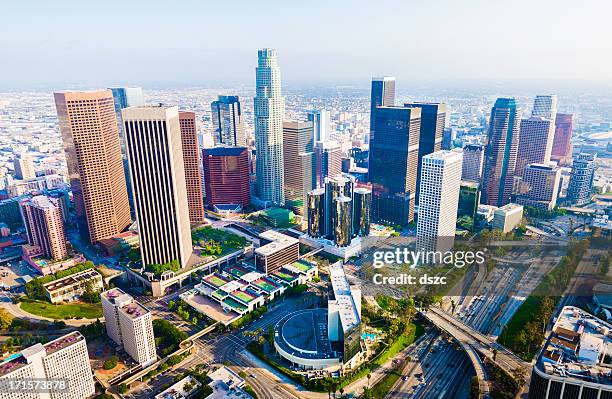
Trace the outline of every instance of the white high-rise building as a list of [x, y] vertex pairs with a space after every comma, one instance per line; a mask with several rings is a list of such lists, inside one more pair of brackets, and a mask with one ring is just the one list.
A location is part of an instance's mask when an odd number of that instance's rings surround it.
[[313, 122], [313, 127], [314, 139], [315, 143], [320, 142], [327, 142], [330, 138], [330, 126], [331, 124], [329, 111], [320, 109], [322, 110], [313, 110], [308, 113], [308, 121]]
[[107, 334], [116, 344], [122, 346], [129, 355], [136, 361], [144, 366], [151, 364], [157, 359], [152, 322], [151, 312], [146, 308], [133, 299], [133, 297], [116, 288], [101, 293], [101, 300], [106, 324]]
[[9, 380], [28, 380], [37, 379], [50, 381], [65, 382], [66, 388], [56, 385], [57, 391], [37, 391], [25, 389], [15, 390], [0, 390], [0, 399], [83, 399], [91, 397], [96, 391], [85, 339], [80, 332], [75, 331], [45, 344], [35, 344], [0, 362], [0, 386], [3, 379]]
[[280, 70], [278, 66], [276, 50], [272, 49], [260, 49], [258, 53], [258, 65], [256, 69], [256, 95], [254, 99], [255, 129], [255, 141], [257, 153], [256, 165], [257, 189], [258, 198], [262, 201], [276, 205], [284, 205], [285, 201], [284, 194], [283, 128], [284, 110], [284, 99], [281, 95], [281, 79]]
[[532, 111], [532, 117], [539, 117], [552, 120], [553, 121], [556, 119], [558, 99], [556, 95], [537, 95], [534, 100], [534, 105]]
[[482, 145], [467, 144], [463, 149], [462, 180], [480, 183], [482, 175], [484, 158], [484, 149]]
[[134, 196], [134, 204], [140, 239], [140, 249], [143, 265], [156, 264], [164, 264], [176, 260], [184, 268], [192, 254], [192, 246], [185, 174], [178, 108], [158, 105], [154, 106], [130, 107], [122, 110], [130, 173]]
[[462, 153], [445, 150], [441, 150], [423, 157], [421, 167], [421, 182], [419, 196], [420, 197], [417, 226], [417, 249], [429, 251], [439, 251], [443, 252], [451, 249], [454, 242], [462, 169]]
[[15, 173], [15, 177], [18, 179], [25, 180], [34, 179], [36, 176], [34, 164], [32, 159], [30, 155], [26, 154], [17, 154], [13, 161]]

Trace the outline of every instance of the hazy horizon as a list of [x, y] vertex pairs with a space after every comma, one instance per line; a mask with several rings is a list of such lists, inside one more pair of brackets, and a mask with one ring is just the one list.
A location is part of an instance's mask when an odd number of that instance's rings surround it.
[[139, 85], [147, 87], [171, 87], [253, 85], [258, 47], [277, 48], [284, 87], [304, 85], [351, 85], [367, 87], [372, 76], [388, 75], [397, 76], [399, 87], [453, 87], [514, 85], [550, 90], [559, 86], [600, 89], [612, 86], [612, 28], [607, 20], [612, 13], [612, 3], [601, 0], [580, 3], [566, 0], [516, 1], [509, 3], [468, 0], [461, 2], [442, 0], [434, 2], [398, 1], [350, 1], [290, 3], [274, 0], [255, 2], [236, 0], [231, 3], [184, 1], [179, 4], [155, 1], [87, 3], [68, 1], [50, 3], [27, 0], [4, 4], [0, 27], [0, 42], [6, 56], [0, 64], [0, 89], [29, 89]]

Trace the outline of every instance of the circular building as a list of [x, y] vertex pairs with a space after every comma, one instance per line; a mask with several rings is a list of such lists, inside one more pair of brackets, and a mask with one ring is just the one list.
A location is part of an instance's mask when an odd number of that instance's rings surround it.
[[295, 312], [287, 315], [278, 322], [274, 329], [274, 347], [281, 356], [295, 366], [304, 369], [324, 369], [341, 366], [341, 355], [333, 351], [328, 336], [328, 322], [327, 309], [309, 309]]

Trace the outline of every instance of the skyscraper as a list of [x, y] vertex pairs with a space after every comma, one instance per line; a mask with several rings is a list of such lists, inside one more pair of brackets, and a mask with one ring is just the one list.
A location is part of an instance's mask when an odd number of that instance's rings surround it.
[[315, 143], [320, 142], [325, 142], [330, 139], [330, 116], [329, 111], [324, 110], [319, 110], [309, 111], [307, 117], [313, 124], [314, 139]]
[[419, 186], [420, 188], [421, 161], [424, 156], [441, 150], [442, 138], [445, 125], [447, 105], [443, 103], [428, 103], [413, 102], [404, 104], [405, 107], [417, 108], [421, 108], [421, 116], [420, 133], [418, 153], [419, 155], [418, 161], [416, 191], [416, 203], [419, 204]]
[[284, 99], [281, 95], [281, 81], [280, 70], [278, 66], [276, 50], [272, 49], [263, 49], [258, 51], [258, 65], [256, 69], [256, 95], [254, 99], [255, 129], [255, 139], [257, 154], [256, 167], [257, 189], [259, 200], [276, 205], [285, 205], [284, 192], [283, 130], [284, 108]]
[[126, 152], [121, 111], [122, 109], [133, 106], [144, 106], [144, 98], [142, 88], [138, 87], [114, 87], [107, 90], [111, 90], [113, 98], [117, 122], [118, 131], [121, 143], [121, 149], [123, 160], [123, 165], [126, 182], [127, 193], [132, 217], [134, 217], [134, 205], [132, 189], [129, 173], [129, 169]]
[[563, 114], [559, 113], [556, 115], [555, 126], [555, 130], [551, 154], [551, 160], [557, 161], [561, 165], [567, 166], [571, 164], [573, 148], [572, 141], [573, 119], [573, 114]]
[[420, 193], [420, 199], [417, 226], [417, 248], [432, 251], [447, 251], [451, 249], [454, 243], [462, 168], [462, 153], [452, 151], [442, 150], [424, 156], [421, 163], [422, 179], [419, 187]]
[[31, 157], [27, 154], [17, 154], [13, 160], [13, 163], [15, 171], [15, 177], [18, 179], [25, 180], [34, 179], [36, 176], [34, 165]]
[[512, 192], [519, 138], [519, 127], [521, 112], [514, 98], [499, 98], [492, 109], [487, 136], [482, 184], [482, 190], [481, 203], [496, 206], [502, 206], [510, 202]]
[[590, 202], [593, 185], [594, 175], [596, 168], [596, 154], [580, 153], [573, 160], [568, 190], [567, 200], [571, 203], [577, 205], [582, 205]]
[[202, 178], [200, 170], [200, 152], [198, 146], [196, 119], [195, 112], [185, 112], [181, 111], [179, 114], [179, 120], [181, 136], [184, 167], [188, 206], [190, 222], [194, 224], [199, 224], [204, 223], [205, 216], [204, 211], [202, 182]]
[[244, 147], [215, 147], [202, 149], [204, 181], [205, 181], [206, 201], [207, 207], [213, 209], [217, 206], [226, 205], [238, 206], [243, 209], [250, 204], [250, 191], [248, 150]]
[[327, 142], [322, 142], [315, 146], [315, 151], [316, 177], [315, 181], [318, 186], [322, 187], [326, 177], [334, 177], [342, 172], [342, 153], [340, 144], [335, 141], [325, 141]]
[[484, 155], [484, 149], [482, 145], [468, 144], [463, 149], [462, 180], [480, 183], [482, 174]]
[[373, 221], [404, 225], [413, 220], [415, 199], [421, 115], [421, 108], [398, 107], [383, 107], [376, 107], [375, 116], [375, 133], [370, 143], [369, 175], [373, 190], [372, 209]]
[[140, 239], [140, 249], [143, 265], [163, 264], [176, 260], [185, 268], [192, 253], [192, 247], [181, 135], [178, 108], [159, 105], [155, 106], [132, 107], [122, 110], [130, 171], [133, 184], [135, 207]]
[[29, 244], [39, 247], [42, 255], [48, 259], [57, 260], [63, 260], [68, 256], [65, 232], [62, 217], [62, 212], [58, 200], [41, 195], [24, 200], [20, 203], [22, 215], [26, 229]]
[[533, 163], [526, 166], [523, 173], [519, 191], [516, 197], [516, 203], [526, 206], [531, 206], [547, 210], [552, 210], [556, 205], [561, 173], [561, 169], [554, 165]]
[[370, 124], [370, 131], [367, 141], [368, 143], [373, 139], [375, 128], [376, 115], [375, 115], [377, 107], [382, 106], [388, 107], [394, 105], [395, 101], [395, 77], [386, 76], [384, 77], [376, 77], [372, 78], [371, 87], [371, 101]]
[[287, 205], [295, 212], [300, 215], [304, 215], [305, 209], [306, 194], [315, 188], [316, 171], [315, 166], [314, 146], [313, 123], [309, 122], [285, 121], [283, 125], [283, 137], [285, 180], [285, 200]]
[[96, 243], [102, 239], [110, 237], [122, 231], [132, 223], [121, 152], [120, 138], [118, 133], [112, 93], [108, 90], [90, 92], [67, 92], [54, 94], [60, 129], [63, 140], [75, 209], [82, 234], [87, 236], [91, 243]]
[[138, 363], [145, 367], [152, 363], [157, 359], [151, 312], [132, 297], [118, 288], [113, 288], [100, 294], [105, 321], [108, 336], [118, 345], [123, 347], [126, 352]]
[[246, 139], [244, 127], [244, 122], [242, 114], [241, 105], [238, 96], [219, 96], [217, 100], [211, 103], [211, 108], [213, 128], [213, 138], [215, 145], [233, 146], [244, 147], [246, 144]]
[[96, 391], [85, 338], [80, 332], [74, 331], [44, 344], [38, 343], [28, 347], [2, 361], [0, 369], [0, 385], [9, 387], [8, 380], [25, 382], [30, 381], [65, 382], [67, 389], [59, 392], [51, 393], [42, 390], [9, 390], [3, 389], [0, 393], [0, 398], [5, 399], [80, 399], [92, 397]]
[[534, 100], [534, 103], [532, 111], [532, 117], [539, 117], [552, 120], [554, 121], [556, 116], [557, 110], [558, 99], [556, 95], [537, 95]]
[[547, 164], [550, 160], [553, 142], [554, 129], [553, 120], [540, 117], [532, 117], [525, 119], [521, 119], [520, 126], [519, 140], [515, 170], [515, 176], [522, 176], [524, 170], [527, 165], [532, 163]]

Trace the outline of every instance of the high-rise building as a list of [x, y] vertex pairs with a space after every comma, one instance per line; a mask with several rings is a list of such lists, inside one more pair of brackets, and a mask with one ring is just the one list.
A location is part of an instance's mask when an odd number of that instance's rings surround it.
[[187, 112], [181, 111], [179, 114], [179, 120], [181, 136], [185, 179], [187, 194], [187, 198], [190, 222], [194, 224], [199, 224], [204, 223], [205, 219], [203, 199], [202, 178], [200, 168], [200, 151], [198, 147], [196, 120], [195, 112]]
[[226, 96], [222, 95], [215, 101], [211, 103], [211, 108], [213, 128], [213, 138], [215, 145], [232, 146], [244, 147], [246, 144], [246, 138], [240, 100], [238, 96]]
[[155, 106], [131, 107], [122, 110], [130, 171], [134, 194], [135, 207], [140, 239], [140, 249], [143, 265], [163, 264], [176, 260], [185, 268], [192, 253], [192, 247], [181, 135], [178, 108], [159, 105]]
[[23, 200], [20, 204], [21, 208], [21, 212], [26, 230], [29, 244], [39, 247], [43, 256], [49, 259], [58, 260], [64, 260], [68, 255], [66, 244], [66, 237], [62, 217], [62, 213], [58, 200], [42, 195], [38, 195], [31, 198]]
[[453, 128], [449, 127], [448, 128], [444, 128], [442, 138], [441, 149], [446, 150], [452, 150], [454, 147], [454, 142], [456, 138], [456, 132]]
[[481, 203], [496, 206], [502, 206], [510, 202], [512, 192], [519, 138], [519, 127], [521, 115], [521, 111], [515, 99], [511, 98], [499, 98], [492, 109], [489, 124], [485, 154], [483, 176], [481, 183], [482, 190]]
[[554, 165], [533, 163], [526, 166], [523, 173], [520, 185], [519, 191], [516, 197], [516, 203], [526, 206], [531, 206], [552, 211], [556, 205], [560, 181], [561, 169]]
[[15, 177], [18, 179], [25, 180], [34, 179], [36, 176], [34, 164], [31, 157], [27, 154], [16, 154], [13, 162], [15, 173]]
[[443, 103], [430, 103], [412, 102], [403, 104], [405, 107], [416, 108], [421, 108], [421, 115], [420, 134], [418, 152], [419, 155], [418, 160], [416, 191], [416, 203], [419, 204], [419, 194], [421, 167], [420, 167], [423, 156], [436, 152], [441, 150], [442, 138], [445, 125], [447, 105]]
[[342, 173], [342, 152], [340, 144], [335, 141], [328, 141], [324, 142], [320, 142], [315, 147], [315, 162], [316, 176], [315, 181], [318, 186], [322, 187], [326, 177], [333, 177]]
[[254, 99], [255, 129], [255, 141], [257, 153], [256, 166], [256, 173], [258, 198], [262, 201], [276, 205], [285, 205], [284, 192], [283, 130], [284, 108], [284, 99], [281, 95], [281, 79], [280, 70], [278, 66], [276, 49], [263, 49], [258, 51], [258, 65], [256, 69], [256, 95]]
[[206, 196], [206, 206], [212, 209], [221, 205], [230, 206], [234, 209], [238, 208], [243, 209], [250, 204], [250, 190], [248, 150], [244, 147], [216, 147], [212, 148], [206, 148], [202, 150], [203, 168]]
[[139, 303], [131, 296], [118, 288], [113, 288], [100, 294], [101, 301], [106, 324], [107, 335], [118, 345], [123, 347], [126, 352], [138, 363], [144, 367], [153, 363], [157, 359], [151, 313], [148, 309]]
[[537, 95], [534, 100], [534, 103], [532, 111], [532, 117], [540, 117], [545, 119], [549, 119], [554, 121], [556, 116], [557, 110], [558, 99], [556, 95]]
[[555, 126], [555, 130], [551, 154], [551, 160], [557, 161], [561, 165], [567, 166], [571, 164], [573, 148], [572, 141], [573, 119], [573, 114], [563, 114], [559, 113], [556, 115]]
[[305, 209], [306, 194], [315, 188], [316, 171], [315, 166], [314, 146], [313, 123], [307, 122], [285, 121], [283, 125], [283, 134], [285, 190], [285, 199], [286, 205], [299, 215], [304, 215]]
[[325, 142], [330, 139], [330, 115], [329, 111], [323, 110], [319, 110], [308, 111], [307, 119], [313, 123], [314, 142]]
[[87, 236], [91, 243], [116, 235], [125, 229], [132, 223], [121, 152], [121, 148], [112, 93], [108, 90], [90, 92], [67, 92], [54, 94], [60, 129], [63, 141], [74, 204], [81, 233]]
[[577, 205], [582, 205], [590, 202], [593, 185], [594, 175], [596, 168], [596, 154], [580, 153], [573, 160], [568, 190], [567, 199], [570, 203]]
[[515, 170], [515, 176], [522, 176], [526, 166], [531, 163], [546, 164], [550, 161], [554, 132], [553, 120], [533, 116], [527, 119], [521, 119], [520, 126], [519, 140]]
[[26, 382], [31, 381], [55, 381], [66, 384], [66, 389], [57, 386], [59, 392], [44, 392], [40, 390], [9, 390], [3, 389], [0, 393], [0, 399], [82, 399], [92, 397], [95, 393], [95, 385], [87, 349], [86, 340], [80, 332], [75, 331], [44, 344], [38, 343], [12, 355], [0, 362], [0, 386], [10, 386], [4, 382], [9, 380]]
[[463, 149], [462, 180], [480, 183], [482, 174], [484, 155], [484, 149], [482, 145], [468, 144]]
[[376, 133], [372, 138], [370, 145], [369, 176], [373, 191], [372, 208], [373, 221], [404, 225], [413, 220], [418, 162], [418, 154], [421, 116], [422, 108], [396, 107], [383, 107], [376, 107], [374, 129]]
[[452, 151], [442, 150], [424, 156], [421, 163], [422, 179], [419, 187], [420, 193], [420, 199], [417, 226], [417, 245], [419, 249], [444, 252], [451, 249], [454, 243], [462, 168], [462, 153]]
[[367, 140], [368, 144], [372, 140], [375, 130], [376, 112], [376, 108], [380, 106], [386, 107], [393, 106], [395, 102], [395, 77], [386, 76], [384, 77], [373, 77], [371, 84], [371, 101], [370, 124], [370, 131]]
[[134, 206], [132, 189], [129, 174], [129, 168], [127, 160], [125, 144], [125, 140], [123, 132], [123, 127], [121, 110], [128, 107], [137, 106], [145, 106], [142, 88], [138, 87], [114, 87], [109, 89], [112, 93], [114, 102], [114, 106], [117, 120], [117, 125], [121, 143], [121, 150], [123, 158], [123, 164], [129, 203], [132, 216], [134, 218]]

